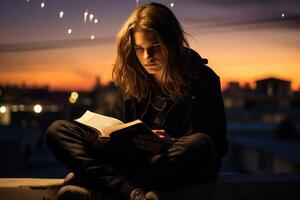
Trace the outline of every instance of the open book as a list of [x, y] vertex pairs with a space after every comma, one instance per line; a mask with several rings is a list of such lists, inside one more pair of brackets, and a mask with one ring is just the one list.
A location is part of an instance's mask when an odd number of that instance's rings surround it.
[[77, 122], [87, 126], [95, 131], [99, 134], [98, 137], [109, 137], [109, 141], [110, 140], [117, 143], [124, 148], [129, 150], [133, 150], [134, 148], [133, 142], [133, 138], [140, 134], [154, 134], [152, 130], [144, 123], [138, 119], [131, 122], [125, 123], [115, 118], [95, 113], [90, 111], [86, 111], [81, 117], [74, 120]]

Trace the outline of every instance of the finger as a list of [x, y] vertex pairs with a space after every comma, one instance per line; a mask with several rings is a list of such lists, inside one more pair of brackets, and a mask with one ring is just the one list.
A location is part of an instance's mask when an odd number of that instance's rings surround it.
[[166, 152], [170, 153], [179, 152], [183, 152], [184, 150], [184, 148], [180, 147], [175, 147], [177, 148], [172, 148], [168, 149], [168, 151]]
[[175, 143], [174, 143], [172, 147], [175, 148], [185, 148], [186, 144], [184, 143], [177, 142]]
[[178, 157], [179, 155], [183, 155], [179, 152], [172, 152], [174, 153], [170, 153], [169, 152], [168, 157]]
[[137, 148], [142, 150], [145, 151], [149, 152], [153, 154], [157, 154], [161, 152], [162, 151], [158, 148], [154, 148], [150, 146], [140, 145], [142, 144], [136, 143], [135, 144], [135, 145]]
[[136, 148], [137, 148], [144, 151], [154, 154], [157, 153], [157, 150], [149, 147], [143, 146], [145, 145], [135, 144]]
[[183, 138], [179, 138], [178, 141], [179, 142], [187, 142], [191, 139], [187, 137], [181, 137]]
[[165, 147], [164, 141], [160, 139], [156, 140], [151, 140], [136, 138], [135, 140], [136, 142], [142, 144], [140, 145], [144, 145], [148, 147], [148, 146], [152, 148], [156, 148], [163, 149], [161, 148]]
[[137, 139], [140, 139], [150, 141], [159, 141], [160, 140], [159, 137], [152, 135], [154, 136], [151, 136], [147, 135], [149, 136], [145, 135], [139, 135], [138, 134]]
[[163, 146], [159, 143], [155, 143], [147, 141], [141, 140], [132, 140], [134, 141], [134, 145], [139, 148], [143, 150], [145, 150], [151, 152], [161, 152], [163, 148]]
[[164, 135], [166, 133], [165, 130], [161, 129], [158, 130], [154, 129], [156, 130], [152, 130], [154, 134], [159, 135]]
[[158, 136], [161, 137], [171, 137], [169, 135], [165, 130], [161, 129], [162, 130], [153, 130], [153, 133]]
[[170, 153], [168, 151], [168, 155], [167, 153], [168, 157], [179, 157], [183, 155], [183, 151], [174, 151]]
[[138, 144], [143, 145], [149, 147], [147, 146], [152, 147], [160, 146], [162, 145], [161, 142], [157, 141], [148, 140], [140, 139], [136, 138], [138, 139], [133, 139], [134, 142]]
[[156, 132], [167, 132], [163, 129], [154, 129], [151, 131]]

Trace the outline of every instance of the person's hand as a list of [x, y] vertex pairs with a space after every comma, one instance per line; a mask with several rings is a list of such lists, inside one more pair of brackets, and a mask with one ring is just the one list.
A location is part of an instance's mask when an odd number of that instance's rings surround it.
[[154, 135], [139, 135], [135, 138], [133, 140], [136, 147], [140, 149], [148, 152], [154, 154], [158, 154], [163, 153], [163, 152], [168, 145], [172, 142], [172, 140], [168, 133], [164, 130], [153, 130]]
[[173, 140], [165, 130], [160, 129], [158, 130], [152, 130], [154, 134], [158, 136], [164, 144], [166, 146], [170, 145], [173, 141]]
[[199, 133], [197, 133], [190, 135], [181, 137], [177, 139], [175, 143], [167, 150], [168, 154], [168, 157], [170, 161], [174, 161], [174, 160], [182, 158], [185, 155], [189, 153], [195, 153], [195, 151], [201, 147], [202, 147], [201, 153], [209, 152], [207, 151], [209, 150], [213, 151], [211, 143], [209, 138], [203, 134]]
[[85, 131], [84, 138], [87, 142], [88, 140], [88, 142], [92, 147], [96, 148], [100, 148], [103, 144], [107, 142], [109, 138], [107, 137], [99, 137], [99, 135], [97, 133], [89, 131], [87, 131], [86, 133]]

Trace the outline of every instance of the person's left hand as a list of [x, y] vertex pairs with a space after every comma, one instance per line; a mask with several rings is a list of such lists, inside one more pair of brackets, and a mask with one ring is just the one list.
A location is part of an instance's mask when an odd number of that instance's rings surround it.
[[86, 131], [84, 135], [84, 139], [94, 148], [98, 149], [102, 147], [109, 139], [108, 137], [99, 137], [98, 133], [93, 132], [89, 131]]
[[172, 140], [169, 135], [165, 130], [153, 130], [154, 135], [143, 135], [141, 134], [137, 136], [137, 137], [133, 139], [135, 146], [140, 149], [148, 152], [154, 154], [158, 154], [163, 153], [167, 145], [168, 146], [171, 142]]

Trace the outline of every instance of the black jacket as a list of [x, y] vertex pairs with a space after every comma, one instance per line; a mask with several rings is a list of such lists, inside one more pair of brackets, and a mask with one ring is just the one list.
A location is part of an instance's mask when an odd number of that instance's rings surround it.
[[[182, 133], [182, 135], [191, 134], [198, 132], [203, 133], [213, 140], [216, 149], [217, 155], [221, 158], [228, 152], [228, 146], [226, 136], [226, 120], [222, 95], [221, 93], [219, 77], [214, 73], [212, 69], [205, 65], [208, 61], [202, 58], [194, 50], [189, 50], [187, 61], [190, 63], [187, 67], [186, 71], [190, 79], [190, 83], [187, 87], [187, 94], [184, 98], [183, 103], [192, 130], [187, 133]], [[143, 119], [144, 116], [149, 106], [151, 99], [151, 94], [139, 102], [133, 97], [126, 94], [120, 93], [116, 99], [113, 107], [112, 116], [117, 118], [125, 122], [129, 122], [138, 119]], [[165, 118], [172, 118], [168, 114]]]
[[[215, 150], [218, 160], [221, 162], [222, 157], [224, 157], [228, 150], [228, 144], [226, 136], [226, 120], [222, 96], [220, 86], [220, 81], [218, 76], [207, 65], [207, 60], [202, 58], [194, 51], [190, 49], [187, 49], [186, 62], [187, 63], [185, 71], [189, 79], [190, 84], [186, 87], [187, 94], [182, 102], [186, 115], [181, 117], [186, 117], [190, 125], [189, 131], [183, 132], [175, 137], [179, 138], [183, 136], [198, 133], [204, 134], [212, 144]], [[149, 106], [151, 95], [144, 98], [140, 101], [129, 95], [120, 93], [115, 102], [113, 107], [112, 116], [117, 118], [125, 122], [129, 122], [136, 119], [143, 119]], [[124, 180], [119, 177], [114, 177], [117, 179], [126, 182], [121, 186], [121, 190], [126, 193], [126, 190], [132, 189], [132, 186]], [[174, 123], [174, 114], [165, 116], [166, 124], [170, 124]], [[176, 116], [177, 121], [178, 119], [182, 116]]]

